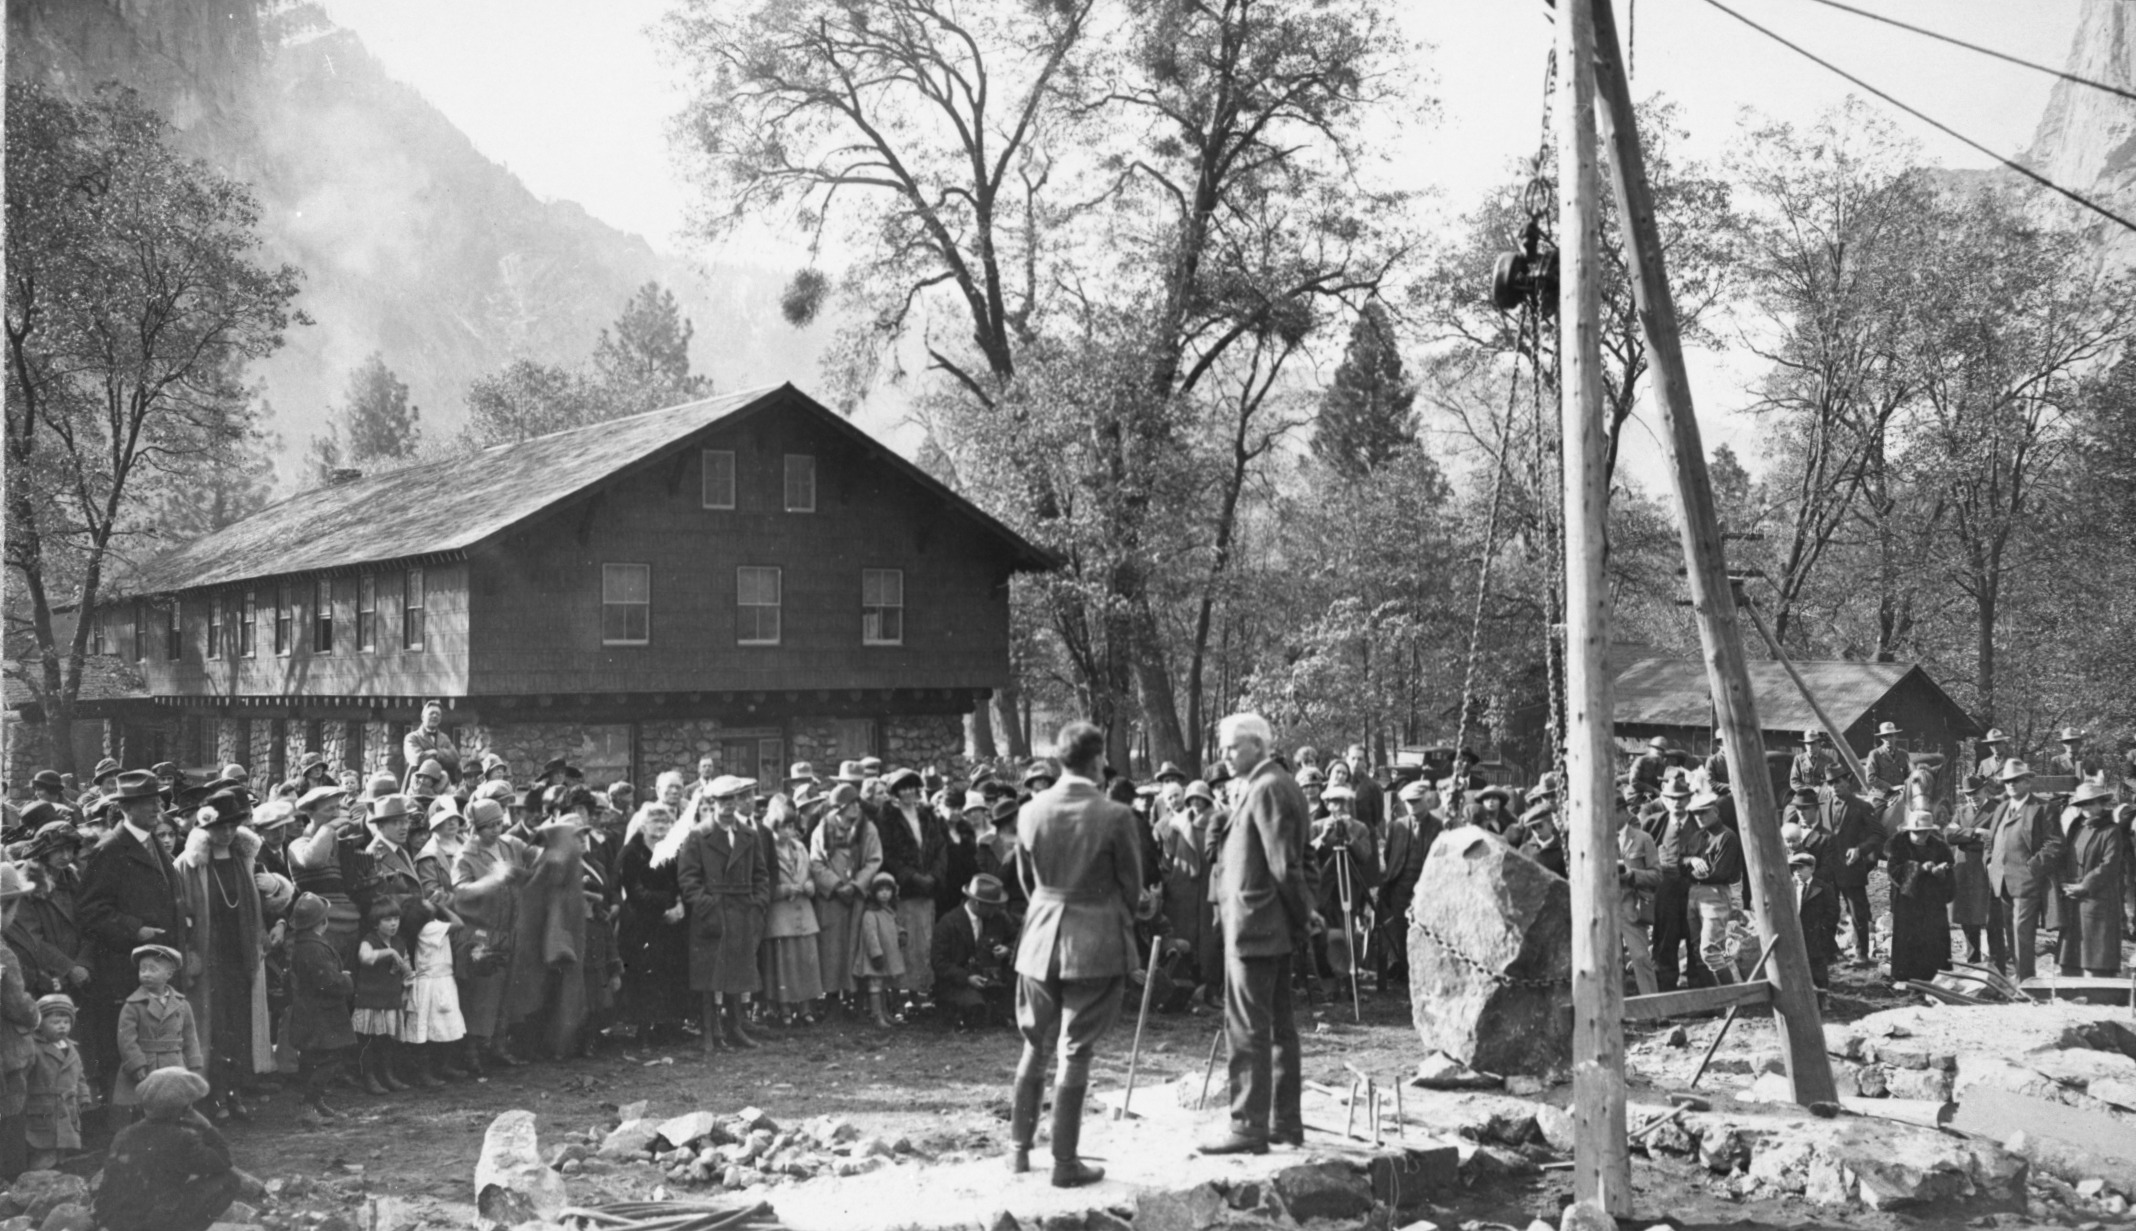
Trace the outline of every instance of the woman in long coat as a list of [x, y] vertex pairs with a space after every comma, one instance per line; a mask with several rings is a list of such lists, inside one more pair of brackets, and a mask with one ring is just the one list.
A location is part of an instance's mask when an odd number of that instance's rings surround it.
[[[724, 1044], [749, 1048], [757, 1045], [743, 1027], [741, 1006], [759, 987], [757, 952], [770, 896], [770, 874], [754, 824], [740, 814], [740, 800], [754, 788], [754, 780], [723, 774], [697, 797], [696, 819], [678, 857], [678, 882], [690, 914], [689, 984], [702, 998], [704, 1054], [708, 1056]], [[735, 1007], [722, 1013], [722, 1002], [732, 999]]]
[[584, 807], [568, 808], [537, 827], [541, 848], [521, 891], [505, 1007], [507, 1019], [521, 1023], [522, 1035], [540, 1058], [561, 1059], [577, 1052], [589, 1012], [587, 992], [588, 912], [579, 830], [585, 818]]
[[865, 817], [855, 786], [841, 782], [830, 795], [830, 806], [811, 838], [811, 870], [820, 891], [817, 898], [819, 964], [827, 996], [850, 1009], [858, 1009], [858, 987], [851, 970], [870, 883], [882, 867], [882, 849], [874, 824]]
[[638, 1025], [641, 1042], [653, 1042], [672, 1032], [675, 1036], [690, 1013], [687, 908], [682, 900], [678, 877], [678, 856], [687, 832], [677, 825], [672, 811], [664, 804], [650, 801], [638, 810], [616, 868], [622, 896], [618, 933], [623, 969], [622, 1002], [626, 1016]]
[[2057, 954], [2062, 974], [2084, 973], [2108, 978], [2119, 974], [2122, 961], [2119, 931], [2122, 923], [2122, 837], [2114, 821], [2112, 791], [2102, 783], [2084, 782], [2074, 793], [2071, 804], [2082, 809], [2084, 816], [2070, 828], [2056, 879], [2064, 900]]
[[1952, 857], [1950, 849], [1938, 832], [1933, 813], [1918, 810], [1909, 815], [1903, 828], [1887, 841], [1886, 850], [1891, 887], [1892, 926], [1890, 968], [1892, 981], [1931, 979], [1938, 972], [1949, 969], [1950, 938], [1947, 905], [1951, 899]]
[[471, 932], [471, 951], [504, 955], [504, 961], [472, 956], [468, 971], [457, 980], [461, 1009], [468, 1033], [467, 1060], [478, 1075], [485, 1057], [509, 1066], [521, 1063], [505, 1043], [510, 1020], [506, 1013], [506, 994], [510, 981], [509, 956], [515, 946], [520, 885], [526, 878], [531, 855], [523, 844], [503, 832], [508, 819], [503, 805], [493, 798], [475, 799], [469, 806], [470, 836], [452, 861], [455, 910]]
[[263, 908], [255, 879], [260, 838], [238, 824], [250, 813], [240, 794], [220, 793], [207, 804], [215, 813], [188, 834], [184, 851], [174, 860], [181, 898], [192, 923], [185, 936], [186, 994], [194, 1013], [211, 1088], [211, 1103], [240, 1119], [249, 1116], [241, 1095], [259, 1074], [274, 1071], [263, 957]]
[[949, 833], [935, 812], [920, 799], [922, 780], [916, 771], [901, 768], [884, 781], [890, 798], [877, 809], [876, 820], [883, 853], [883, 870], [898, 879], [899, 895], [897, 909], [905, 974], [901, 977], [908, 1005], [931, 994], [933, 983], [931, 948], [936, 911], [935, 894], [948, 876]]
[[1982, 931], [1988, 932], [1990, 955], [2000, 964], [2005, 960], [2001, 932], [1994, 922], [1995, 899], [1985, 864], [1989, 833], [1984, 823], [1992, 807], [1979, 801], [1984, 781], [1975, 775], [1966, 779], [1966, 792], [1945, 835], [1953, 855], [1951, 921], [1965, 937], [1967, 962], [1977, 963], [1982, 960]]

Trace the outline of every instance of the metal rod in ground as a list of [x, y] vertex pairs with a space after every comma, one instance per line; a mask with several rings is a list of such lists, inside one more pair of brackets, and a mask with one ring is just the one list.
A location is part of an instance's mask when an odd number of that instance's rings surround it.
[[1132, 1046], [1126, 1085], [1115, 1118], [1131, 1118], [1132, 1114], [1129, 1107], [1135, 1083], [1139, 1058], [1139, 1051], [1150, 1010], [1155, 976], [1162, 949], [1161, 937], [1152, 937], [1151, 952], [1142, 995], [1136, 1030]]
[[[1694, 1088], [1702, 1077], [1737, 1016], [1740, 1008], [1740, 1004], [1729, 1004], [1716, 1034], [1709, 1044], [1686, 1088]], [[1749, 978], [1751, 982], [1757, 981], [1762, 975], [1778, 941], [1776, 936], [1764, 948]]]
[[1398, 1140], [1406, 1140], [1406, 1118], [1403, 1107], [1403, 1097], [1402, 1090], [1405, 1083], [1404, 1079], [1398, 1075], [1393, 1085], [1393, 1092], [1395, 1116], [1397, 1121], [1397, 1132]]
[[1218, 1052], [1226, 1037], [1226, 1030], [1220, 1024], [1212, 1040], [1200, 1094], [1196, 1107], [1197, 1111], [1205, 1109]]
[[1349, 851], [1347, 845], [1335, 853], [1346, 950], [1348, 954], [1349, 973], [1353, 1000], [1353, 1021], [1361, 1025], [1361, 1002], [1358, 979], [1359, 957], [1356, 949], [1353, 927], [1352, 894]]
[[1343, 1135], [1346, 1139], [1353, 1137], [1359, 1087], [1359, 1081], [1353, 1077], [1353, 1081], [1346, 1104], [1346, 1114]]

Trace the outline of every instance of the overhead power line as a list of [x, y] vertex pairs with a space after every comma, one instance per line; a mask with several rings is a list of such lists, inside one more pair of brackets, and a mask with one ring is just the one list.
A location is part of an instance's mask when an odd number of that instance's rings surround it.
[[1704, 0], [1708, 4], [1880, 99], [2039, 185], [2056, 193], [2132, 232], [2136, 232], [2136, 223], [2077, 191], [2056, 183], [2038, 172], [1963, 134], [1732, 8], [1721, 0]]
[[2131, 101], [2136, 101], [2136, 92], [2107, 82], [2085, 77], [1936, 31], [1836, 0], [1812, 0], [1828, 7], [1901, 29], [2048, 75], [2070, 83], [2091, 88]]

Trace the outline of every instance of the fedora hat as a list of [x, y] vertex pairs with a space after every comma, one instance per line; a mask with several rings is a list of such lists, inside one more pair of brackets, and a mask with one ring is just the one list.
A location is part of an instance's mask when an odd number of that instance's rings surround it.
[[345, 798], [348, 792], [337, 785], [321, 785], [310, 789], [296, 801], [296, 808], [300, 811], [308, 811], [317, 805]]
[[1024, 770], [1021, 779], [1022, 785], [1028, 785], [1035, 781], [1053, 782], [1058, 780], [1059, 775], [1049, 760], [1033, 760]]
[[1168, 781], [1186, 781], [1187, 775], [1184, 770], [1176, 763], [1168, 761], [1161, 764], [1155, 775], [1155, 780], [1160, 783]]
[[91, 776], [91, 782], [101, 783], [105, 778], [115, 776], [121, 772], [121, 765], [115, 758], [105, 757], [98, 762]]
[[1904, 731], [1894, 723], [1885, 720], [1878, 727], [1875, 733], [1876, 737], [1880, 738], [1903, 735]]
[[843, 783], [859, 784], [865, 781], [868, 775], [863, 772], [860, 761], [855, 760], [841, 761], [836, 780]]
[[2087, 780], [2077, 786], [2069, 801], [2071, 805], [2081, 805], [2093, 802], [2113, 802], [2115, 795], [2114, 790], [2103, 782]]
[[2087, 735], [2076, 727], [2065, 727], [2060, 730], [2057, 741], [2062, 743], [2081, 742]]
[[1852, 771], [1844, 765], [1835, 763], [1827, 766], [1824, 771], [1824, 779], [1827, 784], [1835, 784], [1845, 782], [1851, 782], [1855, 779]]
[[2024, 761], [2014, 758], [2005, 763], [1997, 777], [2000, 782], [2010, 782], [2033, 777], [2033, 772]]
[[1663, 798], [1689, 798], [1694, 794], [1687, 779], [1680, 775], [1672, 775], [1663, 782], [1660, 793]]
[[1008, 898], [1002, 882], [998, 877], [985, 873], [979, 873], [972, 878], [966, 889], [966, 896], [973, 901], [983, 904], [998, 906], [1007, 905]]
[[1829, 742], [1829, 738], [1822, 728], [1805, 728], [1802, 733], [1801, 742], [1807, 745]]
[[372, 799], [367, 820], [373, 825], [398, 820], [413, 820], [417, 810], [411, 797], [400, 794], [390, 794]]
[[792, 763], [789, 768], [785, 783], [790, 786], [797, 783], [805, 782], [814, 783], [818, 778], [811, 762], [798, 761]]
[[880, 757], [870, 755], [859, 758], [858, 767], [861, 773], [866, 776], [880, 776], [883, 770], [883, 763]]
[[1994, 744], [2007, 742], [2009, 737], [1999, 728], [1990, 728], [1980, 741], [1985, 744]]
[[1007, 796], [996, 801], [989, 810], [989, 818], [996, 827], [1016, 825], [1020, 818], [1021, 804], [1015, 796]]

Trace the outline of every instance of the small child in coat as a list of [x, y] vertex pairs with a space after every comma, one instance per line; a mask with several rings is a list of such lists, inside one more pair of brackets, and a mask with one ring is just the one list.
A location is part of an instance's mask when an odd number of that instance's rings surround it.
[[870, 1015], [876, 1026], [887, 1027], [892, 1024], [886, 1013], [886, 989], [890, 981], [904, 976], [905, 967], [900, 946], [901, 932], [896, 914], [898, 893], [896, 877], [884, 871], [870, 881], [869, 902], [862, 914], [851, 971], [866, 994]]
[[400, 935], [402, 905], [399, 899], [389, 895], [372, 904], [367, 913], [368, 929], [359, 943], [354, 982], [353, 1032], [359, 1037], [359, 1066], [364, 1090], [375, 1096], [409, 1088], [394, 1070], [395, 1045], [401, 1033], [406, 987], [414, 971], [403, 950]]
[[210, 1091], [205, 1077], [186, 1069], [165, 1066], [142, 1077], [135, 1090], [145, 1118], [122, 1129], [112, 1140], [101, 1184], [94, 1199], [94, 1216], [104, 1231], [207, 1231], [239, 1196], [258, 1189], [257, 1182], [233, 1166], [228, 1143], [191, 1105]]
[[463, 927], [460, 919], [444, 906], [413, 902], [404, 910], [403, 925], [414, 937], [413, 973], [405, 991], [400, 1042], [416, 1049], [415, 1081], [428, 1089], [441, 1085], [440, 1075], [456, 1080], [467, 1075], [453, 1063], [452, 1053], [467, 1034], [454, 979], [454, 940]]
[[195, 1017], [187, 999], [170, 985], [184, 964], [180, 954], [168, 946], [148, 944], [132, 950], [140, 984], [121, 1006], [118, 1028], [118, 1045], [121, 1067], [112, 1102], [118, 1106], [135, 1106], [137, 1085], [155, 1069], [179, 1066], [197, 1073], [205, 1068]]
[[299, 1071], [304, 1087], [304, 1104], [310, 1116], [332, 1118], [342, 1114], [325, 1103], [323, 1095], [348, 1052], [358, 1041], [351, 1024], [351, 1002], [355, 983], [343, 965], [339, 952], [326, 937], [330, 907], [320, 895], [304, 892], [291, 907], [290, 924], [294, 936], [289, 961], [291, 1005], [285, 1042], [300, 1054]]
[[42, 997], [36, 1004], [41, 1018], [35, 1041], [36, 1053], [27, 1075], [27, 1100], [24, 1114], [31, 1169], [51, 1169], [67, 1154], [81, 1149], [80, 1118], [82, 1102], [90, 1095], [79, 1048], [70, 1040], [77, 1009], [71, 997], [56, 993]]

